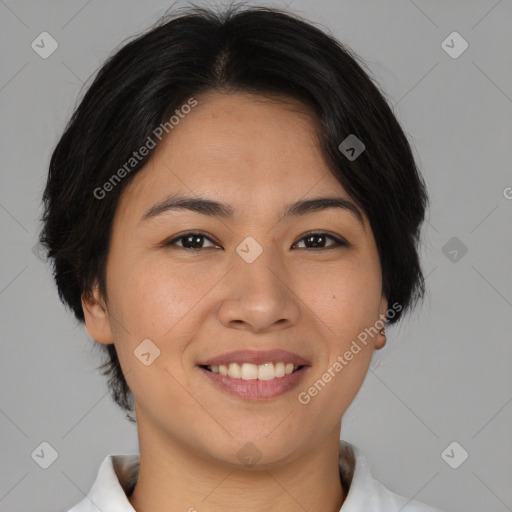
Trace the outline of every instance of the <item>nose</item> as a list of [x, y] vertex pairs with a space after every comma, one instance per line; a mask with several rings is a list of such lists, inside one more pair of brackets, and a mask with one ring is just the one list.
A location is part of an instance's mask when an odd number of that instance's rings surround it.
[[259, 257], [250, 264], [245, 261], [235, 253], [234, 258], [234, 266], [229, 274], [229, 285], [217, 311], [220, 322], [226, 327], [260, 333], [289, 327], [297, 323], [300, 313], [300, 301], [293, 291], [293, 277], [285, 267], [275, 247], [271, 247], [269, 243], [263, 250]]

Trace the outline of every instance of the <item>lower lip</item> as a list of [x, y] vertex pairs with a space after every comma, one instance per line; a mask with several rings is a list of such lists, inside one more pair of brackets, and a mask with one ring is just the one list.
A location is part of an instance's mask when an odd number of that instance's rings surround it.
[[280, 395], [296, 387], [304, 377], [309, 367], [304, 366], [293, 373], [284, 375], [283, 377], [277, 377], [271, 380], [261, 380], [255, 379], [251, 380], [237, 379], [211, 372], [201, 367], [198, 368], [214, 383], [221, 388], [235, 395], [245, 399], [252, 400], [270, 399]]

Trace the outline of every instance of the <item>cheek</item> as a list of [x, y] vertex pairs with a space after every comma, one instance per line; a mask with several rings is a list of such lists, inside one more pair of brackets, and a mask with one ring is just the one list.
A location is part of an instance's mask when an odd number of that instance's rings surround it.
[[318, 352], [320, 360], [307, 384], [305, 391], [315, 406], [333, 419], [344, 412], [359, 390], [367, 373], [373, 351], [371, 337], [364, 338], [360, 335], [377, 321], [381, 295], [380, 268], [373, 265], [371, 261], [366, 262], [361, 258], [334, 265], [316, 266], [314, 271], [300, 273], [300, 296], [313, 312], [315, 321], [322, 333], [319, 344], [323, 349]]
[[164, 258], [142, 258], [132, 264], [120, 265], [111, 271], [111, 288], [113, 292], [115, 306], [119, 313], [127, 321], [127, 330], [134, 336], [162, 338], [167, 336], [176, 331], [181, 332], [189, 317], [199, 312], [200, 308], [195, 307], [203, 297], [205, 297], [215, 282], [215, 273], [196, 264], [172, 264]]
[[377, 320], [378, 310], [381, 299], [381, 283], [380, 268], [375, 266], [373, 260], [361, 258], [352, 258], [341, 262], [322, 264], [318, 264], [308, 269], [302, 269], [296, 274], [301, 276], [298, 281], [299, 296], [324, 323], [329, 329], [326, 331], [332, 335], [335, 333], [340, 340], [346, 340], [347, 336], [356, 335], [360, 331]]
[[[209, 277], [189, 266], [183, 265], [178, 269], [167, 261], [143, 259], [112, 268], [110, 278], [112, 305], [111, 312], [114, 319], [113, 325], [117, 325], [116, 348], [127, 382], [137, 401], [144, 409], [157, 411], [163, 406], [180, 403], [180, 415], [174, 414], [174, 419], [166, 416], [166, 421], [170, 424], [178, 421], [177, 417], [181, 415], [194, 414], [194, 404], [188, 402], [182, 387], [187, 378], [182, 363], [182, 356], [188, 343], [193, 339], [202, 323], [200, 301], [213, 286], [214, 276]], [[151, 344], [147, 345], [152, 362], [146, 365], [136, 357], [139, 345], [148, 338], [159, 350], [154, 349]], [[117, 319], [122, 319], [123, 324], [120, 328]]]

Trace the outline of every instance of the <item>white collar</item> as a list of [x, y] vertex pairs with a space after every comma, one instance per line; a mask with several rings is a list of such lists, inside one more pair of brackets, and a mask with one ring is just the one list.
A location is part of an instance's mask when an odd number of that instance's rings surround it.
[[[340, 477], [345, 486], [349, 486], [349, 491], [339, 512], [441, 512], [419, 502], [402, 497], [385, 488], [380, 482], [372, 477], [369, 468], [366, 458], [358, 448], [342, 439], [340, 443], [339, 459]], [[95, 481], [86, 497], [67, 512], [135, 512], [127, 497], [131, 492], [137, 480], [139, 468], [139, 454], [109, 454], [102, 462]]]

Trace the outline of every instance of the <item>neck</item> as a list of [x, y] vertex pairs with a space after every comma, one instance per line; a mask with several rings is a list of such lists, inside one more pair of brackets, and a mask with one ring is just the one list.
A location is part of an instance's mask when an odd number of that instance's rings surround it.
[[287, 464], [276, 465], [270, 469], [258, 469], [258, 465], [250, 467], [227, 465], [208, 458], [166, 435], [160, 434], [138, 419], [140, 466], [137, 483], [129, 500], [136, 512], [170, 512], [174, 511], [205, 512], [218, 512], [232, 509], [247, 512], [260, 512], [272, 509], [302, 512], [306, 510], [322, 510], [328, 512], [339, 512], [346, 495], [340, 481], [338, 460], [339, 448], [339, 425], [319, 443]]

